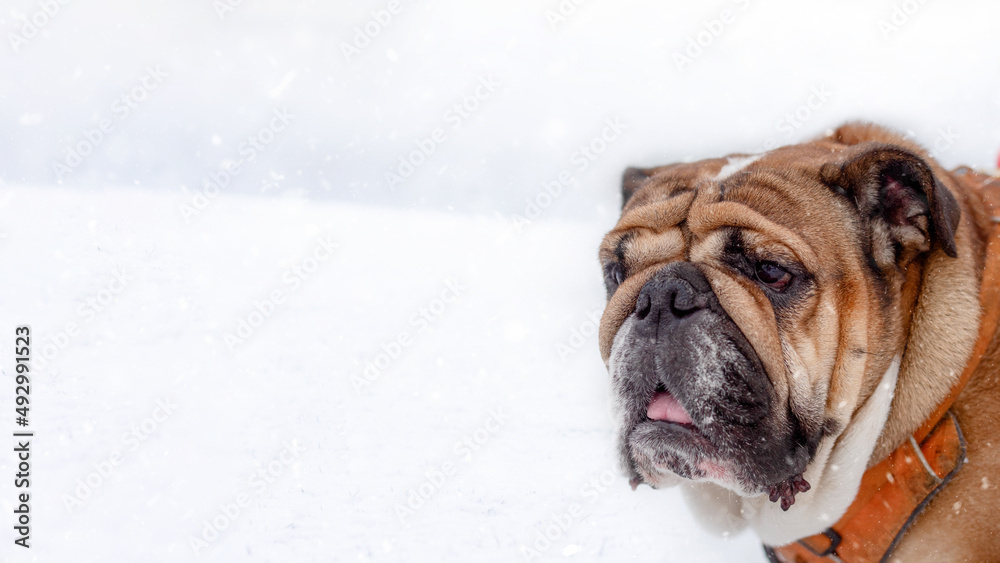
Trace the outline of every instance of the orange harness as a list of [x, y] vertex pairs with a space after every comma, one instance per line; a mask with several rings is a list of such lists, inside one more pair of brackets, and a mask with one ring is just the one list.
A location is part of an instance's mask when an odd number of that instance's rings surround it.
[[[907, 530], [926, 506], [963, 466], [966, 454], [966, 444], [957, 420], [950, 408], [978, 366], [1000, 322], [1000, 278], [1000, 217], [993, 216], [986, 249], [986, 261], [982, 276], [980, 299], [983, 315], [978, 338], [966, 368], [945, 399], [914, 434], [886, 458], [865, 472], [855, 499], [838, 522], [821, 533], [784, 546], [764, 548], [770, 561], [780, 563], [838, 562], [847, 563], [886, 562]], [[967, 169], [957, 169], [954, 174], [960, 181], [974, 185], [981, 190], [987, 209], [992, 212], [1000, 207], [1000, 182], [994, 184], [994, 179]]]

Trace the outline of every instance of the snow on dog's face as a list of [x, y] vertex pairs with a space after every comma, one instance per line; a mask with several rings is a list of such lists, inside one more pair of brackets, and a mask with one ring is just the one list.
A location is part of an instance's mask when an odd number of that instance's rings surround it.
[[809, 485], [800, 477], [823, 439], [834, 440], [889, 366], [903, 339], [908, 297], [900, 292], [910, 260], [936, 241], [953, 256], [957, 206], [920, 156], [896, 146], [869, 142], [854, 145], [832, 137], [751, 157], [741, 156], [625, 172], [623, 190], [626, 202], [618, 224], [605, 238], [599, 251], [609, 294], [600, 329], [601, 351], [612, 377], [621, 461], [633, 482], [667, 487], [687, 479], [712, 481], [747, 497], [767, 493], [785, 508]]

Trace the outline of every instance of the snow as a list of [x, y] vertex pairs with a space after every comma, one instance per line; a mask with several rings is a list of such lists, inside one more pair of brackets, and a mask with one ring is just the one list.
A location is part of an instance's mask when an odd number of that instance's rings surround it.
[[[1, 251], [20, 271], [6, 280], [4, 307], [10, 323], [30, 323], [36, 335], [34, 354], [53, 355], [57, 332], [73, 321], [81, 328], [34, 376], [36, 449], [35, 556], [38, 560], [194, 560], [190, 542], [243, 493], [249, 503], [198, 556], [207, 560], [457, 560], [510, 561], [548, 525], [563, 523], [545, 555], [549, 560], [575, 551], [574, 560], [660, 557], [680, 561], [746, 560], [760, 550], [752, 536], [722, 542], [693, 527], [676, 491], [631, 490], [614, 466], [607, 377], [597, 350], [596, 325], [587, 314], [602, 307], [602, 287], [593, 249], [603, 225], [557, 220], [515, 231], [507, 221], [447, 213], [398, 211], [348, 204], [230, 196], [188, 225], [177, 210], [186, 197], [114, 188], [87, 193], [63, 188], [8, 189], [0, 215], [7, 234]], [[233, 352], [224, 340], [276, 291], [283, 294], [264, 321]], [[397, 357], [369, 381], [363, 371], [385, 351]], [[111, 286], [120, 289], [99, 313], [85, 307]], [[396, 506], [408, 507], [410, 490], [429, 496], [400, 518]], [[94, 477], [117, 450], [122, 454], [106, 479]], [[337, 246], [325, 261], [313, 259], [328, 237]], [[278, 459], [275, 470], [252, 483], [249, 477]], [[13, 488], [7, 487], [0, 508], [9, 515]], [[95, 488], [78, 492], [90, 475]], [[156, 411], [158, 400], [173, 412]]]
[[[616, 469], [607, 374], [597, 351], [595, 319], [605, 303], [596, 246], [616, 217], [623, 168], [742, 153], [809, 138], [848, 119], [873, 118], [912, 134], [948, 165], [992, 166], [1000, 146], [998, 76], [991, 68], [1000, 5], [898, 2], [638, 2], [399, 0], [401, 7], [356, 55], [345, 56], [344, 46], [395, 3], [229, 1], [148, 5], [118, 0], [67, 3], [15, 51], [9, 39], [43, 8], [36, 0], [13, 0], [0, 16], [7, 44], [0, 63], [0, 257], [3, 261], [0, 430], [11, 430], [13, 328], [26, 323], [33, 331], [31, 550], [13, 547], [10, 519], [0, 539], [2, 561], [528, 561], [521, 548], [542, 548], [538, 560], [763, 561], [763, 552], [751, 533], [723, 540], [699, 529], [677, 491], [632, 490]], [[14, 457], [0, 453], [0, 513], [15, 509]], [[676, 57], [704, 32], [713, 37], [680, 69]], [[408, 514], [410, 490], [428, 497]], [[553, 25], [546, 12], [572, 12]]]

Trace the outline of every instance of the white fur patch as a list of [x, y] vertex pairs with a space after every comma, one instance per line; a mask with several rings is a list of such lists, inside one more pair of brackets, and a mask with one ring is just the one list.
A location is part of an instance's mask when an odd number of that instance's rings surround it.
[[730, 491], [721, 490], [714, 494], [704, 489], [717, 486], [706, 483], [684, 484], [685, 488], [691, 487], [699, 490], [685, 491], [685, 498], [705, 527], [716, 530], [734, 531], [739, 529], [738, 521], [742, 519], [752, 527], [765, 544], [778, 546], [820, 532], [836, 522], [852, 502], [879, 436], [884, 428], [893, 397], [900, 365], [898, 355], [882, 378], [878, 387], [841, 435], [824, 438], [803, 476], [812, 485], [809, 492], [796, 494], [795, 504], [786, 512], [762, 495], [749, 498], [736, 498]]
[[727, 163], [720, 170], [715, 178], [716, 181], [721, 181], [727, 178], [750, 164], [761, 158], [764, 154], [759, 154], [742, 157], [731, 157], [727, 159]]

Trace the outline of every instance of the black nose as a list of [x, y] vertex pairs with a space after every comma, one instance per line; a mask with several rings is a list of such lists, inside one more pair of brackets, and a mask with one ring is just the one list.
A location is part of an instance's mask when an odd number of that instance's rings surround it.
[[684, 319], [701, 310], [718, 308], [719, 305], [711, 286], [703, 274], [691, 262], [675, 262], [663, 268], [649, 281], [641, 289], [636, 302], [635, 314], [642, 324], [655, 327], [663, 323], [670, 323]]

